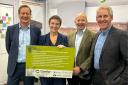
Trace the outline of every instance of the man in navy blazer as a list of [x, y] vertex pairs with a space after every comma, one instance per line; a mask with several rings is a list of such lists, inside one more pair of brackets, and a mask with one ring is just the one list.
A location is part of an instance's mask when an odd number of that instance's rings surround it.
[[8, 53], [9, 57], [8, 58], [8, 69], [7, 67], [8, 78], [7, 85], [19, 85], [20, 79], [23, 79], [24, 83], [24, 85], [34, 85], [34, 78], [32, 77], [26, 77], [25, 74], [25, 64], [26, 50], [25, 52], [26, 45], [37, 45], [38, 43], [39, 37], [41, 34], [41, 32], [39, 28], [33, 26], [32, 27], [30, 23], [31, 17], [31, 11], [30, 7], [26, 5], [22, 5], [19, 9], [18, 11], [20, 22], [17, 24], [10, 26], [7, 28], [6, 37], [6, 49]]

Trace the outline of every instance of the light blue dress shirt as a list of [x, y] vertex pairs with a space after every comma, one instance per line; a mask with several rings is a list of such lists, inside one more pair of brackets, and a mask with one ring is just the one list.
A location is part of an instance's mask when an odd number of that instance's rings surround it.
[[19, 29], [20, 27], [19, 32], [19, 46], [18, 50], [19, 48], [18, 54], [18, 58], [17, 62], [20, 63], [24, 63], [26, 59], [26, 45], [30, 45], [30, 25], [27, 26], [29, 27], [23, 28], [19, 25]]
[[76, 61], [77, 54], [79, 50], [80, 45], [82, 40], [85, 29], [83, 30], [82, 30], [76, 33], [75, 46], [76, 49], [75, 60]]
[[94, 53], [94, 68], [96, 69], [100, 69], [99, 65], [99, 61], [101, 56], [101, 52], [103, 47], [108, 34], [110, 29], [108, 29], [104, 31], [101, 31], [99, 35], [95, 46]]

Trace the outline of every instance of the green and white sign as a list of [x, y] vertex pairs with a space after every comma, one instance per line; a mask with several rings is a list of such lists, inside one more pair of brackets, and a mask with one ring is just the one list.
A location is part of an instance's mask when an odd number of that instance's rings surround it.
[[52, 46], [33, 46], [31, 45], [26, 47], [26, 76], [44, 77], [51, 77], [68, 78], [72, 78], [73, 69], [74, 61], [75, 52], [75, 48], [70, 48], [66, 47], [64, 48], [60, 48]]

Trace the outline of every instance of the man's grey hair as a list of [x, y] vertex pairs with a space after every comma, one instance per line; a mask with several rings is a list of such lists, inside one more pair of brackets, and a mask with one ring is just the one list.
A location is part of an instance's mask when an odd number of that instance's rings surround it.
[[101, 6], [97, 9], [97, 13], [100, 9], [104, 9], [108, 10], [109, 14], [113, 17], [113, 11], [111, 7], [107, 6], [103, 5], [105, 6]]

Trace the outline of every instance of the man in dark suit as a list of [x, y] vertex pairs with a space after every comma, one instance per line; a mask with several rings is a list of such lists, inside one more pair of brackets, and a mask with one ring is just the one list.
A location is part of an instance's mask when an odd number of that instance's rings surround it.
[[26, 48], [26, 45], [36, 45], [38, 44], [38, 40], [41, 33], [40, 29], [36, 27], [32, 26], [31, 26], [30, 22], [31, 18], [31, 11], [30, 7], [26, 5], [22, 5], [19, 9], [18, 11], [20, 22], [17, 24], [10, 26], [7, 28], [6, 37], [6, 49], [8, 53], [9, 57], [8, 58], [8, 70], [7, 68], [8, 78], [7, 85], [19, 85], [20, 79], [23, 79], [24, 83], [24, 85], [34, 85], [34, 78], [32, 77], [26, 77], [25, 74], [25, 65], [26, 50], [25, 52]]
[[94, 74], [93, 75], [93, 82], [92, 80], [93, 85], [128, 85], [128, 37], [127, 32], [123, 31], [120, 30], [114, 27], [111, 23], [111, 22], [113, 19], [113, 13], [111, 8], [107, 6], [102, 6], [97, 10], [96, 19], [98, 26], [99, 24], [100, 30], [97, 34], [94, 40], [92, 47], [91, 55], [93, 56], [93, 63], [92, 65]]
[[91, 61], [90, 53], [91, 47], [92, 42], [94, 37], [94, 33], [89, 30], [88, 31], [87, 24], [87, 18], [85, 14], [83, 13], [79, 13], [75, 18], [75, 23], [77, 28], [76, 31], [75, 31], [68, 35], [68, 41], [69, 47], [75, 47], [76, 49], [76, 56], [74, 56], [75, 61], [73, 71], [73, 75], [71, 79], [68, 79], [68, 81], [69, 85], [91, 85], [91, 78], [89, 72]]

